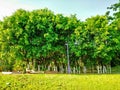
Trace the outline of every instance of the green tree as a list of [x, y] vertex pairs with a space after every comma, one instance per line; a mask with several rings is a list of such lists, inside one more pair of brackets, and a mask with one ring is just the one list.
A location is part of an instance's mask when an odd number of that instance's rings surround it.
[[5, 16], [4, 20], [1, 25], [0, 34], [0, 36], [1, 40], [0, 38], [1, 45], [0, 43], [1, 52], [1, 56], [2, 60], [8, 60], [12, 62], [12, 60], [22, 60], [24, 59], [24, 55], [19, 51], [23, 51], [21, 50], [26, 46], [24, 46], [26, 41], [25, 32], [25, 26], [27, 22], [28, 16], [28, 12], [24, 10], [20, 9], [18, 10], [14, 13], [13, 14], [12, 16], [6, 17]]

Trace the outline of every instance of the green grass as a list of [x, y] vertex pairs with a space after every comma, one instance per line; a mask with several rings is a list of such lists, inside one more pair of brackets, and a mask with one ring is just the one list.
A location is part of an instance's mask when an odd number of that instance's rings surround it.
[[9, 75], [4, 75], [0, 74], [0, 90], [120, 90], [120, 76], [119, 74], [103, 75], [75, 75], [59, 74], [25, 74], [13, 75], [15, 74]]

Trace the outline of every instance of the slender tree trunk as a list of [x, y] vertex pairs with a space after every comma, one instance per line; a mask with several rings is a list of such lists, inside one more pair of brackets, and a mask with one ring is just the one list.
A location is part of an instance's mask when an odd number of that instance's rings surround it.
[[27, 60], [27, 68], [25, 69], [30, 70], [30, 67], [29, 60]]
[[36, 69], [36, 61], [37, 60], [33, 59], [34, 64], [33, 67], [34, 72]]
[[38, 71], [40, 71], [40, 64], [38, 64]]
[[97, 73], [100, 74], [100, 68], [98, 64], [97, 67]]
[[68, 69], [66, 65], [65, 69], [66, 73], [68, 73]]
[[86, 73], [87, 71], [87, 70], [86, 66], [83, 66], [83, 72]]
[[107, 73], [107, 70], [105, 65], [103, 65], [103, 73]]
[[75, 75], [75, 67], [73, 67], [73, 72]]
[[94, 73], [94, 65], [92, 63], [90, 69], [91, 67], [91, 73]]
[[80, 65], [78, 68], [78, 72], [80, 75], [81, 70], [80, 72]]
[[111, 73], [111, 65], [109, 65], [109, 73]]
[[53, 70], [53, 71], [57, 71], [57, 66], [54, 65]]
[[48, 71], [50, 71], [50, 65], [48, 65]]
[[78, 66], [76, 66], [76, 73], [78, 73]]
[[102, 73], [102, 65], [100, 65], [99, 68], [101, 75]]
[[60, 65], [60, 72], [63, 73], [64, 71], [63, 65]]

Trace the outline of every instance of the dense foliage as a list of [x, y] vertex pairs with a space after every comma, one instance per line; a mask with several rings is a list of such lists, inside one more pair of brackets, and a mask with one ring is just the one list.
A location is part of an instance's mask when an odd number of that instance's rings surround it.
[[[70, 65], [72, 69], [73, 72], [79, 72], [81, 68], [86, 68], [86, 67], [91, 69], [91, 72], [94, 72], [94, 69], [97, 69], [96, 66], [102, 66], [102, 69], [104, 66], [115, 65], [120, 65], [120, 21], [120, 16], [118, 8], [120, 7], [119, 3], [112, 5], [112, 6], [108, 8], [115, 10], [114, 16], [110, 16], [108, 11], [105, 15], [99, 15], [91, 17], [87, 19], [83, 22], [77, 19], [75, 15], [72, 15], [68, 17], [61, 14], [55, 14], [51, 11], [47, 9], [48, 8], [38, 10], [28, 11], [21, 9], [18, 10], [10, 16], [9, 17], [5, 17], [3, 21], [0, 21], [0, 70], [25, 70], [26, 67], [29, 70], [38, 70], [38, 71], [42, 70], [46, 71], [47, 70], [53, 70], [61, 72], [66, 72], [67, 65], [66, 52], [66, 45], [64, 44], [68, 43], [69, 47], [70, 55]], [[99, 74], [99, 69], [98, 72]]]

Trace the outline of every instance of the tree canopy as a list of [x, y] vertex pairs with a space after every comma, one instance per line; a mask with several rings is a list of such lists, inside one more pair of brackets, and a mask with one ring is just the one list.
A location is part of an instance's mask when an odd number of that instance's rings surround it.
[[5, 17], [3, 21], [0, 21], [0, 63], [7, 63], [6, 65], [11, 64], [9, 65], [14, 65], [16, 61], [20, 61], [29, 63], [30, 62], [36, 62], [37, 64], [41, 64], [48, 65], [54, 62], [54, 64], [58, 66], [62, 64], [67, 66], [66, 53], [66, 47], [65, 45], [66, 41], [69, 45], [70, 55], [70, 61], [71, 67], [79, 64], [79, 62], [83, 62], [84, 64], [89, 66], [91, 65], [104, 64], [104, 65], [112, 63], [112, 65], [120, 64], [120, 16], [119, 14], [120, 10], [119, 8], [120, 6], [118, 2], [107, 9], [112, 9], [116, 12], [111, 17], [108, 12], [104, 15], [98, 15], [87, 18], [84, 22], [79, 20], [75, 15], [68, 16], [64, 16], [61, 14], [56, 14], [48, 9], [47, 8], [43, 9], [36, 10], [30, 11], [19, 9], [10, 16], [6, 17]]

